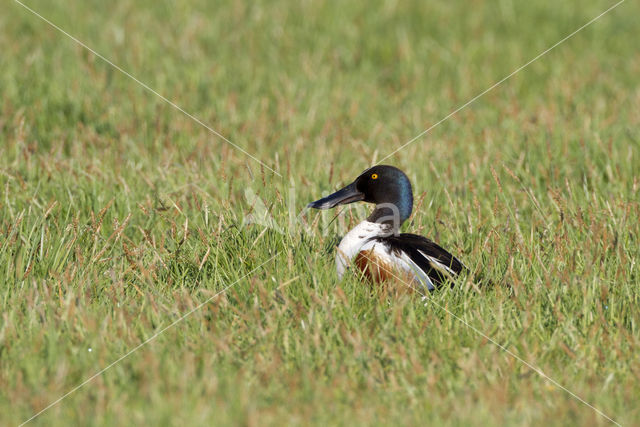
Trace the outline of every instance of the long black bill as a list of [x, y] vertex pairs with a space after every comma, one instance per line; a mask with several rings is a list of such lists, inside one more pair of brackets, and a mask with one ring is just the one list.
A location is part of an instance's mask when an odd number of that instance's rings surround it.
[[353, 183], [326, 197], [310, 203], [306, 207], [321, 209], [329, 209], [341, 204], [347, 204], [364, 200], [365, 195], [356, 189], [355, 183]]

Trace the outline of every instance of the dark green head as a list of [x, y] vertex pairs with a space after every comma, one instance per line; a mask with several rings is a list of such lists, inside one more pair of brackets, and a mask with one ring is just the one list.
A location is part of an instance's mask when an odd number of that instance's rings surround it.
[[[369, 168], [365, 171], [352, 183], [340, 190], [324, 198], [311, 203], [307, 206], [318, 209], [329, 209], [339, 205], [362, 201], [375, 204], [376, 208], [367, 220], [374, 222], [397, 222], [398, 227], [411, 215], [413, 202], [412, 188], [408, 177], [398, 168], [386, 165], [380, 165]], [[400, 221], [389, 221], [396, 215]]]

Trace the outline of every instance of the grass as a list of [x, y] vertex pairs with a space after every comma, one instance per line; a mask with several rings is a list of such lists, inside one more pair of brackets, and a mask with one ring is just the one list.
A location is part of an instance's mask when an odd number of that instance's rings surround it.
[[[501, 287], [478, 292], [464, 279], [454, 289], [433, 293], [425, 306], [417, 296], [384, 294], [352, 276], [337, 282], [332, 256], [340, 232], [363, 217], [364, 210], [351, 210], [332, 223], [315, 213], [290, 221], [308, 203], [350, 179], [610, 6], [609, 2], [460, 2], [371, 2], [359, 4], [205, 1], [74, 2], [62, 5], [30, 0], [28, 5], [233, 141], [283, 175], [276, 176], [11, 1], [0, 16], [0, 304], [0, 422], [18, 425], [203, 302], [210, 302], [36, 418], [39, 425], [194, 424], [420, 424], [607, 425], [607, 420], [488, 341], [455, 316], [512, 351], [623, 425], [640, 425], [639, 311], [640, 109], [637, 3], [628, 1], [385, 162], [404, 168], [412, 180], [418, 202], [408, 229], [431, 237], [493, 280], [513, 284], [513, 295]], [[251, 212], [258, 219], [266, 210], [282, 232], [244, 219]]]

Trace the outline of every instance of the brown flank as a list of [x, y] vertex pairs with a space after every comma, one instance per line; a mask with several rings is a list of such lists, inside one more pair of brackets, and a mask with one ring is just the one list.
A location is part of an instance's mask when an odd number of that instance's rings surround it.
[[375, 284], [391, 284], [388, 282], [397, 282], [397, 286], [392, 286], [398, 290], [413, 292], [414, 278], [407, 274], [403, 274], [393, 268], [393, 266], [376, 256], [371, 249], [358, 252], [354, 260], [354, 264], [363, 274], [369, 281]]

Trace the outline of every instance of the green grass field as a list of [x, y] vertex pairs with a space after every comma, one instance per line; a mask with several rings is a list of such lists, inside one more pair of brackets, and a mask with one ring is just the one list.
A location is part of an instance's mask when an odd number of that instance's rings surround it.
[[[335, 244], [343, 232], [366, 215], [366, 209], [344, 209], [338, 219], [312, 211], [293, 221], [306, 204], [340, 186], [614, 4], [607, 1], [348, 2], [250, 2], [189, 0], [52, 2], [25, 0], [26, 4], [274, 169], [281, 177], [240, 152], [13, 1], [3, 2], [0, 29], [0, 425], [19, 425], [152, 336], [156, 337], [34, 419], [35, 425], [277, 425], [282, 424], [611, 425], [608, 420], [492, 343], [492, 339], [622, 425], [640, 425], [640, 220], [640, 5], [627, 1], [386, 161], [407, 171], [417, 194], [414, 215], [404, 228], [432, 238], [493, 281], [513, 284], [513, 294], [503, 286], [479, 290], [462, 278], [454, 289], [433, 293], [425, 306], [419, 296], [375, 290], [355, 275], [338, 282], [334, 265]], [[276, 227], [264, 226], [262, 203]], [[208, 300], [199, 310], [167, 329], [172, 323]]]

